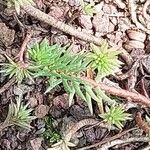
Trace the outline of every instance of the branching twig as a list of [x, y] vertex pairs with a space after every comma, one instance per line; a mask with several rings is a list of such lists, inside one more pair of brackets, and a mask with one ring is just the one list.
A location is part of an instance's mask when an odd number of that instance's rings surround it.
[[[27, 13], [35, 18], [36, 18], [41, 21], [46, 23], [64, 32], [80, 39], [85, 41], [93, 43], [97, 45], [101, 45], [104, 39], [101, 37], [102, 38], [98, 38], [90, 34], [88, 34], [79, 30], [78, 30], [73, 27], [66, 24], [61, 21], [58, 20], [51, 16], [46, 14], [38, 9], [37, 9], [34, 7], [30, 5], [23, 5], [22, 7], [25, 11]], [[131, 58], [129, 54], [122, 48], [118, 47], [120, 46], [115, 45], [116, 48], [122, 52], [122, 54], [121, 54], [123, 58], [125, 58], [126, 61], [127, 59], [126, 63], [131, 65], [132, 61], [131, 63]]]
[[125, 98], [125, 100], [138, 103], [139, 104], [147, 106], [145, 107], [150, 107], [150, 99], [149, 99], [142, 95], [138, 93], [134, 93], [123, 89], [120, 89], [113, 87], [108, 86], [102, 83], [97, 83], [93, 80], [86, 78], [82, 77], [84, 78], [80, 78], [83, 80], [90, 83], [91, 84], [96, 87], [98, 87], [102, 90], [103, 90], [107, 93], [113, 95]]

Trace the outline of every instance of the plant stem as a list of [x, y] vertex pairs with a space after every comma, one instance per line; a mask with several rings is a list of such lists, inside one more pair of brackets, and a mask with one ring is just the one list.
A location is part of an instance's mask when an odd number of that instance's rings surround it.
[[28, 31], [24, 40], [22, 44], [20, 50], [18, 58], [19, 57], [20, 62], [24, 62], [24, 59], [23, 59], [25, 51], [26, 51], [26, 47], [31, 38], [32, 34], [31, 30], [30, 32]]
[[150, 138], [148, 137], [143, 137], [145, 136], [141, 137], [133, 137], [125, 139], [121, 139], [115, 140], [111, 142], [105, 143], [107, 144], [102, 145], [102, 147], [97, 149], [98, 150], [107, 150], [117, 145], [129, 144], [135, 142], [139, 142], [137, 143], [142, 142], [150, 142]]
[[131, 92], [123, 89], [119, 89], [117, 88], [108, 86], [103, 83], [98, 83], [93, 80], [88, 78], [82, 77], [81, 79], [85, 81], [90, 83], [91, 84], [96, 87], [98, 87], [102, 90], [103, 90], [107, 93], [113, 95], [121, 97], [128, 101], [137, 103], [143, 105], [147, 107], [150, 107], [150, 99], [138, 93]]

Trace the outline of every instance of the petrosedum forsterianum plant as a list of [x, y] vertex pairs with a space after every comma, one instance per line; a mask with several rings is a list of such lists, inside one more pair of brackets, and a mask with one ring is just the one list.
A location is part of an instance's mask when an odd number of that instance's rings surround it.
[[[66, 47], [62, 47], [59, 45], [51, 45], [50, 47], [48, 40], [44, 39], [41, 43], [38, 43], [28, 49], [27, 53], [28, 53], [28, 60], [27, 64], [13, 61], [9, 58], [8, 57], [9, 62], [5, 64], [3, 64], [3, 68], [1, 72], [2, 72], [10, 77], [15, 76], [17, 80], [17, 82], [22, 82], [24, 78], [28, 78], [32, 80], [33, 77], [37, 78], [38, 77], [46, 77], [48, 80], [49, 85], [45, 93], [49, 92], [54, 88], [60, 85], [61, 84], [62, 85], [69, 96], [69, 105], [71, 105], [75, 94], [79, 96], [82, 100], [86, 101], [91, 112], [92, 113], [93, 112], [92, 107], [92, 99], [96, 101], [97, 103], [101, 103], [102, 99], [110, 104], [114, 104], [114, 101], [109, 98], [104, 92], [99, 89], [98, 89], [91, 85], [87, 82], [82, 80], [81, 78], [83, 74], [89, 67], [89, 65], [95, 69], [98, 67], [99, 68], [105, 67], [106, 65], [98, 63], [94, 67], [95, 60], [95, 54], [91, 53], [90, 54], [86, 54], [82, 52], [75, 54], [71, 51], [71, 47], [65, 46]], [[106, 60], [101, 62], [105, 63], [104, 62], [108, 65], [107, 66], [112, 66], [108, 64], [112, 62], [108, 58], [106, 52], [106, 57], [104, 51], [102, 55], [107, 58]], [[120, 64], [120, 62], [115, 60], [117, 59], [117, 56], [116, 56], [118, 52], [114, 52], [115, 58], [111, 58]], [[105, 74], [106, 76], [106, 72], [100, 72], [101, 71], [105, 71], [105, 69], [98, 69], [100, 74]], [[107, 44], [105, 44], [100, 48], [103, 52], [103, 47], [107, 51]], [[111, 70], [113, 68], [111, 68], [109, 73], [107, 69], [107, 75], [115, 73]], [[113, 67], [117, 70], [119, 70], [118, 66], [121, 66], [114, 64], [117, 66]], [[99, 51], [98, 47], [96, 47], [98, 50], [96, 51]], [[97, 60], [97, 56], [96, 54], [96, 58]], [[101, 54], [100, 52], [97, 53]], [[106, 62], [107, 60], [108, 59], [108, 62]]]
[[80, 78], [82, 73], [87, 69], [90, 62], [90, 61], [86, 59], [86, 54], [82, 52], [75, 54], [71, 51], [71, 47], [67, 48], [67, 45], [66, 47], [62, 47], [58, 45], [54, 45], [50, 46], [45, 38], [40, 44], [38, 43], [28, 50], [29, 57], [33, 66], [40, 66], [39, 69], [35, 74], [36, 77], [41, 76], [45, 76], [49, 78], [49, 86], [46, 91], [46, 93], [48, 92], [60, 84], [63, 84], [63, 86], [66, 91], [69, 95], [69, 105], [71, 105], [73, 100], [74, 95], [76, 94], [81, 97], [81, 99], [86, 101], [91, 112], [92, 114], [92, 99], [93, 99], [98, 102], [100, 102], [102, 97], [107, 100], [105, 101], [111, 101], [111, 99], [107, 98], [106, 97], [103, 93], [97, 90], [86, 82], [81, 80]]
[[22, 96], [18, 96], [20, 97], [16, 100], [17, 103], [16, 104], [12, 102], [11, 103], [9, 106], [9, 108], [7, 116], [5, 120], [1, 125], [0, 130], [1, 130], [6, 127], [14, 125], [24, 128], [28, 129], [32, 128], [30, 124], [32, 120], [36, 119], [36, 117], [31, 115], [31, 112], [34, 110], [30, 108], [27, 108], [29, 104], [24, 105], [21, 101], [22, 101]]
[[114, 125], [119, 128], [122, 129], [123, 125], [123, 124], [126, 120], [131, 119], [130, 117], [131, 115], [125, 112], [125, 110], [123, 106], [121, 105], [112, 105], [110, 108], [106, 106], [106, 112], [104, 114], [100, 114], [100, 117], [104, 119], [102, 120], [107, 123], [110, 127], [113, 125]]
[[20, 61], [16, 62], [11, 59], [11, 58], [6, 55], [6, 57], [8, 61], [8, 63], [6, 63], [0, 64], [2, 67], [1, 71], [0, 72], [1, 74], [2, 72], [4, 76], [9, 76], [9, 78], [13, 77], [13, 76], [15, 77], [17, 82], [20, 83], [24, 80], [22, 79], [28, 78], [33, 81], [33, 72], [35, 68], [35, 66], [32, 66], [28, 64], [22, 63], [24, 62], [18, 62]]
[[88, 58], [90, 61], [90, 66], [93, 70], [97, 70], [98, 74], [97, 72], [97, 78], [100, 79], [104, 77], [109, 75], [113, 75], [119, 71], [121, 70], [119, 69], [123, 63], [122, 62], [118, 60], [118, 55], [121, 53], [117, 50], [115, 50], [111, 48], [108, 48], [108, 44], [105, 40], [102, 45], [100, 46], [102, 47], [99, 47], [93, 44], [91, 44], [91, 48], [92, 52], [88, 54]]

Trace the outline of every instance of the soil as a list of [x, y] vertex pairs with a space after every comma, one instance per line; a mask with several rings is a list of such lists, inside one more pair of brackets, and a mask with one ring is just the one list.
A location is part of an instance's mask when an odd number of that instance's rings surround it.
[[[136, 8], [136, 12], [130, 12], [129, 1], [135, 1], [133, 0], [94, 0], [82, 0], [87, 5], [93, 2], [95, 3], [90, 10], [86, 12], [83, 7], [81, 0], [34, 0], [37, 8], [56, 19], [84, 32], [92, 34], [97, 37], [102, 37], [108, 41], [113, 43], [125, 49], [133, 59], [133, 62], [130, 67], [123, 58], [119, 58], [124, 64], [121, 71], [122, 71], [123, 75], [110, 76], [103, 81], [107, 85], [125, 89], [132, 92], [139, 93], [149, 98], [150, 93], [149, 89], [150, 83], [149, 77], [150, 71], [150, 51], [149, 44], [150, 37], [147, 31], [137, 25], [132, 16], [135, 13], [138, 22], [148, 30], [150, 30], [150, 21], [146, 16], [150, 17], [150, 2], [146, 5], [148, 5], [144, 11], [146, 0], [140, 0], [133, 2]], [[0, 122], [4, 121], [7, 115], [9, 105], [11, 101], [15, 101], [21, 90], [23, 91], [23, 103], [30, 103], [29, 107], [33, 109], [33, 114], [38, 118], [31, 122], [32, 128], [29, 130], [14, 126], [7, 127], [0, 132], [0, 150], [45, 150], [57, 142], [70, 126], [73, 126], [81, 120], [92, 118], [97, 120], [101, 120], [98, 114], [98, 106], [93, 101], [94, 113], [92, 116], [86, 104], [78, 97], [76, 97], [71, 107], [69, 107], [68, 96], [64, 91], [62, 85], [46, 94], [44, 94], [47, 87], [46, 79], [36, 79], [34, 84], [27, 80], [25, 80], [19, 85], [15, 82], [9, 79], [8, 76], [4, 76], [0, 73], [0, 92], [4, 87], [7, 88], [0, 93]], [[73, 43], [72, 50], [75, 54], [83, 50], [89, 51], [89, 43], [67, 34], [32, 17], [22, 10], [19, 15], [16, 13], [14, 8], [8, 8], [6, 4], [1, 0], [0, 1], [0, 63], [3, 63], [7, 62], [5, 55], [6, 54], [13, 59], [18, 55], [22, 44], [29, 29], [33, 29], [33, 34], [26, 47], [30, 47], [36, 42], [42, 41], [42, 39], [47, 38], [50, 44], [61, 44], [62, 46]], [[138, 125], [135, 120], [136, 112], [141, 111], [143, 120], [145, 120], [145, 116], [149, 116], [150, 112], [149, 108], [133, 103], [125, 101], [118, 97], [118, 98], [125, 106], [127, 111], [132, 114], [132, 119], [124, 123], [122, 131], [115, 128], [113, 130], [109, 130], [109, 128], [96, 125], [83, 127], [74, 134], [71, 141], [77, 146], [70, 149], [76, 150], [82, 147], [86, 149], [97, 150], [146, 150], [150, 149], [149, 143], [150, 141], [137, 141], [122, 143], [116, 140], [121, 140], [128, 139], [132, 137], [136, 138], [143, 137], [148, 137], [143, 128]], [[117, 138], [112, 139], [110, 143], [111, 147], [107, 148], [106, 144], [109, 145], [109, 138], [135, 127], [137, 128]], [[96, 145], [91, 148], [86, 147], [105, 140], [106, 140], [99, 149]], [[127, 78], [120, 80], [130, 69], [131, 72]], [[113, 142], [118, 143], [113, 145]]]

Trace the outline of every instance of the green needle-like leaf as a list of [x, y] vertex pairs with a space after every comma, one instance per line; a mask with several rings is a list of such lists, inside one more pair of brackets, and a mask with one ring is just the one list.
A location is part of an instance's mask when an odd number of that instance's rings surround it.
[[97, 79], [100, 79], [104, 77], [109, 75], [113, 75], [119, 71], [121, 66], [122, 62], [118, 60], [118, 54], [120, 54], [120, 52], [115, 50], [111, 49], [108, 48], [108, 43], [106, 41], [101, 45], [103, 46], [99, 47], [93, 44], [91, 44], [91, 48], [93, 52], [88, 54], [87, 56], [87, 60], [88, 59], [90, 63], [90, 67], [94, 70], [98, 70]]
[[123, 124], [122, 123], [129, 119], [131, 119], [130, 116], [130, 114], [126, 113], [125, 114], [125, 110], [123, 106], [121, 105], [112, 105], [110, 108], [106, 107], [106, 113], [102, 114], [100, 114], [100, 118], [101, 116], [104, 120], [104, 122], [106, 122], [109, 126], [114, 125], [119, 128], [121, 129], [123, 126]]

